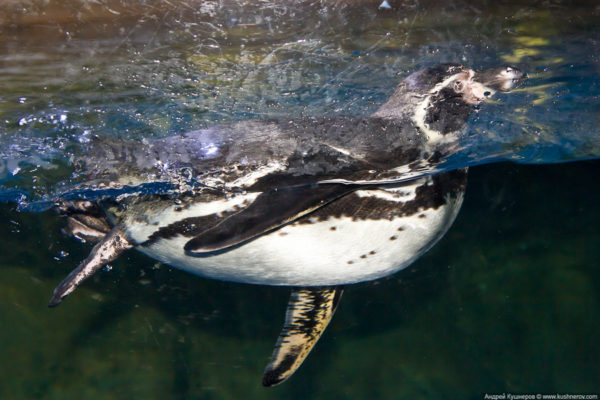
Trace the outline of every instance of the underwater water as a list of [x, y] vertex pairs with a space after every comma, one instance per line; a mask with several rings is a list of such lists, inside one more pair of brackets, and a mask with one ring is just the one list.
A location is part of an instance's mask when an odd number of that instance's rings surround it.
[[[600, 393], [600, 232], [600, 160], [600, 7], [595, 1], [497, 2], [388, 1], [392, 9], [380, 7], [381, 2], [321, 2], [203, 1], [140, 2], [71, 0], [58, 4], [28, 0], [0, 3], [0, 189], [1, 211], [0, 270], [0, 399], [139, 398], [216, 399], [237, 398], [483, 398], [485, 393]], [[329, 329], [292, 379], [276, 388], [262, 389], [260, 378], [282, 323], [290, 289], [244, 285], [200, 279], [130, 251], [79, 289], [64, 305], [50, 311], [46, 306], [53, 288], [91, 249], [60, 234], [65, 222], [47, 210], [53, 199], [71, 192], [83, 181], [70, 162], [95, 135], [147, 141], [225, 122], [273, 117], [371, 114], [409, 73], [443, 62], [457, 62], [477, 69], [509, 64], [528, 72], [526, 84], [481, 106], [466, 125], [460, 151], [444, 163], [445, 170], [471, 165], [464, 207], [452, 229], [432, 250], [406, 270], [383, 280], [348, 287]]]

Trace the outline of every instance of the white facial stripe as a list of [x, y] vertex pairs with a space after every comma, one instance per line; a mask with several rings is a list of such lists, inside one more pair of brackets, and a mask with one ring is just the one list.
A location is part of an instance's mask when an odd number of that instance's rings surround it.
[[468, 70], [453, 75], [447, 78], [433, 87], [428, 93], [429, 93], [421, 103], [419, 103], [413, 116], [413, 120], [416, 125], [426, 136], [429, 144], [437, 144], [443, 141], [449, 141], [454, 138], [450, 135], [444, 135], [434, 130], [429, 128], [425, 121], [427, 114], [427, 110], [430, 105], [431, 98], [440, 91], [458, 81], [463, 84], [462, 91], [462, 98], [467, 104], [476, 105], [480, 103], [488, 97], [494, 95], [496, 91], [478, 82], [473, 80], [476, 71]]
[[468, 71], [464, 71], [453, 75], [441, 82], [434, 86], [434, 88], [429, 91], [430, 95], [434, 94], [438, 92], [442, 89], [448, 86], [454, 81], [458, 79], [461, 75], [467, 75], [464, 80], [468, 81], [472, 79], [474, 75], [474, 71], [470, 70]]
[[440, 133], [431, 129], [426, 125], [425, 120], [427, 114], [427, 110], [430, 103], [431, 96], [450, 84], [460, 76], [465, 74], [465, 72], [461, 72], [451, 76], [434, 86], [434, 88], [430, 90], [424, 100], [417, 105], [415, 112], [413, 116], [413, 121], [416, 125], [426, 136], [429, 143], [438, 143], [445, 137]]
[[492, 89], [478, 82], [473, 81], [473, 82], [469, 84], [468, 90], [465, 91], [463, 98], [467, 104], [473, 105], [477, 105], [488, 97], [490, 97], [495, 94], [495, 90]]

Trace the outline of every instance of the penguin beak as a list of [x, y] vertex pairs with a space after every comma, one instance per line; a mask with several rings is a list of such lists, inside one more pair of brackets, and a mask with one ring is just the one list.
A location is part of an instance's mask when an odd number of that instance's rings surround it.
[[477, 71], [475, 75], [474, 80], [483, 84], [483, 85], [498, 91], [507, 91], [518, 86], [527, 79], [527, 74], [515, 67], [505, 66], [507, 67], [495, 68], [481, 71]]

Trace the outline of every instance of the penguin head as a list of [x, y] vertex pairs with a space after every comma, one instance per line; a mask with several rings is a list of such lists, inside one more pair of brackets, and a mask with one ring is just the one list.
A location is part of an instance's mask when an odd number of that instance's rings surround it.
[[513, 67], [504, 67], [478, 71], [456, 64], [443, 64], [423, 69], [412, 74], [403, 81], [392, 96], [373, 116], [388, 118], [410, 118], [416, 126], [427, 138], [428, 142], [434, 143], [448, 137], [449, 134], [460, 131], [467, 119], [480, 103], [490, 98], [498, 91], [506, 91], [518, 85], [526, 77], [521, 71]]
[[507, 91], [521, 84], [527, 77], [527, 75], [517, 68], [510, 66], [503, 66], [505, 67], [494, 68], [475, 72], [474, 80], [479, 82], [488, 87], [498, 91]]
[[494, 90], [506, 91], [514, 87], [527, 76], [517, 68], [511, 66], [507, 66], [476, 71], [462, 65], [446, 63], [438, 65], [420, 70], [412, 74], [405, 79], [407, 85], [407, 89], [417, 94], [423, 94], [430, 93], [442, 87], [446, 87], [453, 82], [462, 82], [468, 85], [475, 85], [480, 84]]

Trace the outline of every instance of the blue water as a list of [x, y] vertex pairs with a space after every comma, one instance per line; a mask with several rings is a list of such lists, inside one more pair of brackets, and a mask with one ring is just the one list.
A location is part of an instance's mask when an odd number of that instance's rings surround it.
[[[0, 212], [2, 216], [0, 239], [0, 398], [17, 399], [121, 398], [192, 399], [259, 398], [457, 398], [482, 399], [485, 393], [600, 393], [600, 303], [599, 168], [600, 148], [600, 8], [596, 2], [391, 2], [392, 10], [378, 9], [379, 2], [326, 3], [210, 2], [73, 2], [0, 4]], [[47, 209], [56, 197], [118, 195], [124, 190], [154, 192], [166, 190], [161, 184], [110, 192], [77, 191], [82, 181], [70, 161], [94, 135], [151, 140], [225, 122], [278, 116], [365, 115], [372, 113], [410, 72], [443, 62], [457, 62], [477, 69], [513, 64], [529, 74], [524, 85], [481, 106], [465, 126], [460, 151], [445, 162], [444, 170], [473, 165], [465, 205], [455, 225], [438, 246], [406, 271], [384, 280], [348, 288], [332, 324], [298, 373], [284, 385], [271, 391], [261, 388], [259, 379], [281, 326], [288, 290], [202, 280], [131, 252], [114, 263], [112, 270], [101, 273], [56, 311], [45, 308], [52, 289], [90, 250], [60, 234], [64, 222]]]
[[[600, 157], [598, 118], [600, 114], [600, 32], [595, 4], [570, 9], [559, 2], [549, 9], [513, 5], [495, 6], [482, 4], [460, 11], [458, 5], [435, 6], [432, 12], [406, 6], [388, 12], [368, 4], [313, 6], [301, 3], [285, 6], [248, 3], [242, 8], [224, 5], [185, 11], [184, 3], [163, 10], [134, 4], [124, 9], [138, 16], [137, 20], [113, 18], [92, 24], [75, 19], [66, 23], [32, 25], [26, 32], [6, 25], [0, 55], [0, 154], [3, 160], [0, 166], [0, 197], [20, 202], [24, 207], [30, 202], [55, 197], [82, 183], [69, 167], [70, 155], [83, 151], [91, 136], [118, 136], [126, 139], [159, 138], [224, 122], [280, 116], [309, 116], [329, 114], [367, 115], [383, 103], [403, 77], [416, 70], [442, 62], [458, 62], [477, 69], [512, 64], [529, 73], [527, 84], [511, 93], [498, 95], [492, 104], [484, 104], [466, 126], [463, 147], [444, 167], [448, 169], [503, 160], [525, 163], [551, 163]], [[317, 21], [318, 28], [307, 28], [299, 19]], [[355, 17], [361, 21], [360, 28], [351, 23]]]

